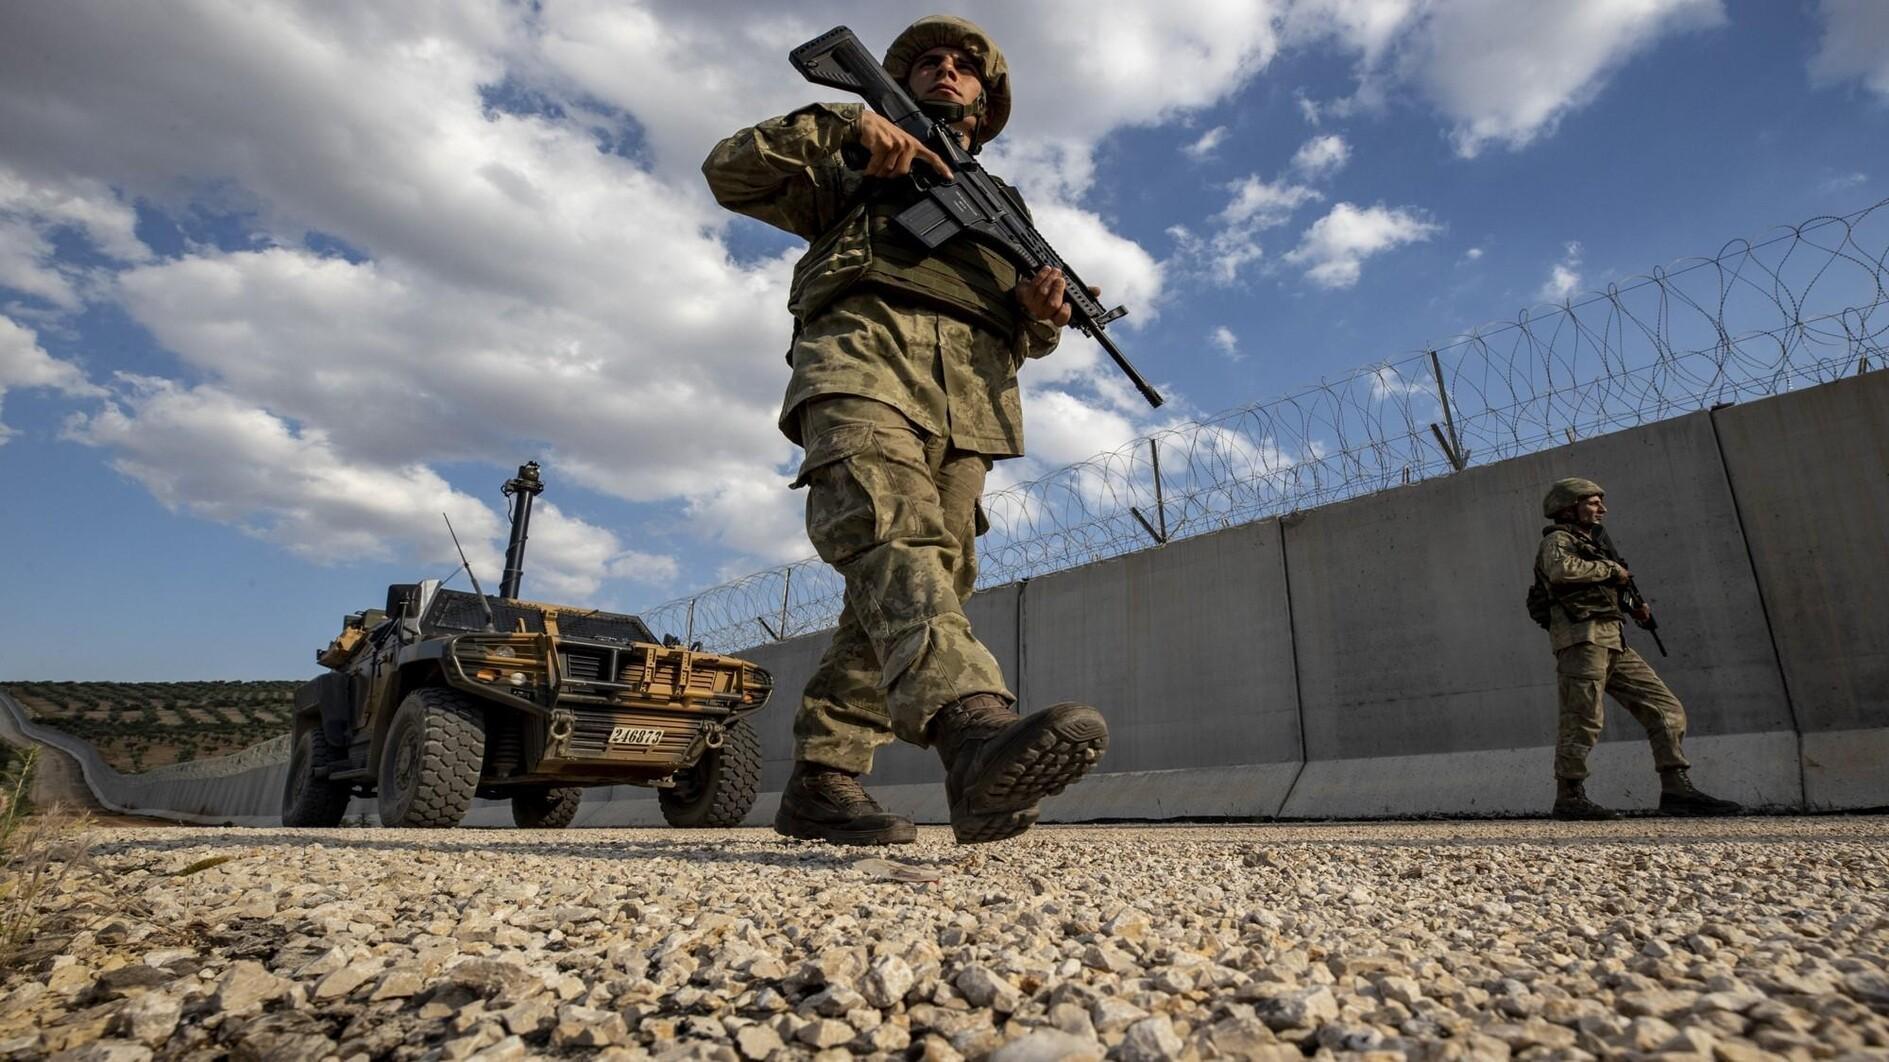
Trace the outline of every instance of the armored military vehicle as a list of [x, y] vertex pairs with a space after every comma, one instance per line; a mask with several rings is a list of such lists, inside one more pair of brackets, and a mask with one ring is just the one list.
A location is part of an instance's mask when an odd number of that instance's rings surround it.
[[385, 606], [345, 616], [343, 631], [316, 659], [329, 671], [299, 687], [295, 700], [292, 755], [282, 798], [282, 818], [287, 826], [339, 825], [353, 796], [375, 797], [382, 826], [451, 827], [460, 823], [476, 797], [510, 799], [514, 821], [523, 828], [560, 828], [571, 824], [586, 786], [632, 784], [655, 787], [664, 819], [681, 827], [733, 826], [747, 813], [757, 794], [762, 756], [748, 718], [764, 706], [773, 687], [770, 674], [751, 663], [657, 636], [636, 616], [519, 599], [532, 498], [544, 490], [537, 463], [528, 462], [501, 489], [512, 501], [512, 528], [499, 595], [453, 590], [434, 580], [389, 586]]

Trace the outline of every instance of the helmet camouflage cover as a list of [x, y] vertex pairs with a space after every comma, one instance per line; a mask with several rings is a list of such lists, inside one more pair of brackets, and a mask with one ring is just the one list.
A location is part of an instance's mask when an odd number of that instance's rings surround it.
[[1543, 502], [1543, 516], [1551, 518], [1562, 511], [1575, 505], [1585, 498], [1596, 495], [1604, 495], [1604, 489], [1597, 483], [1586, 478], [1572, 477], [1559, 480], [1552, 485]]
[[897, 36], [887, 50], [881, 64], [900, 85], [906, 84], [917, 58], [934, 48], [951, 47], [964, 52], [979, 64], [982, 89], [978, 102], [970, 109], [980, 117], [975, 130], [976, 144], [981, 145], [995, 138], [1007, 123], [1011, 108], [1010, 85], [1006, 61], [994, 42], [980, 27], [968, 20], [953, 16], [933, 15], [919, 19]]

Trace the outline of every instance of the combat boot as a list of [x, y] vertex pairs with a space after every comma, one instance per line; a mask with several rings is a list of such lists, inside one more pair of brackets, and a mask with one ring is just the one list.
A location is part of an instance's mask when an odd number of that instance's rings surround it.
[[1582, 781], [1577, 779], [1557, 779], [1557, 793], [1552, 812], [1553, 819], [1572, 821], [1599, 821], [1618, 819], [1618, 813], [1593, 802], [1585, 795]]
[[1695, 788], [1691, 782], [1686, 768], [1674, 768], [1661, 771], [1662, 790], [1659, 805], [1660, 813], [1678, 816], [1727, 816], [1741, 813], [1744, 809], [1735, 802], [1712, 797]]
[[926, 732], [946, 768], [946, 790], [954, 835], [960, 843], [983, 843], [1020, 835], [1037, 821], [1039, 802], [1073, 784], [1099, 761], [1108, 744], [1107, 725], [1094, 707], [1064, 702], [1022, 719], [1001, 696], [977, 693], [946, 706], [930, 723]]
[[866, 792], [855, 774], [821, 764], [797, 761], [784, 789], [774, 824], [775, 831], [789, 837], [859, 845], [903, 844], [915, 841], [916, 830], [912, 820], [886, 811]]

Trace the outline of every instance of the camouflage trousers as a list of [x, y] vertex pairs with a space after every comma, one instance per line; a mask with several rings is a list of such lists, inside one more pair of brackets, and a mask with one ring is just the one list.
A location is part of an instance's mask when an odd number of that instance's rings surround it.
[[1656, 767], [1661, 770], [1690, 766], [1681, 748], [1687, 722], [1683, 706], [1649, 664], [1631, 648], [1612, 648], [1592, 643], [1578, 643], [1557, 651], [1559, 726], [1554, 765], [1556, 779], [1581, 780], [1588, 776], [1587, 757], [1599, 739], [1604, 721], [1603, 694], [1611, 695], [1639, 721], [1648, 734]]
[[924, 747], [929, 720], [946, 704], [973, 693], [995, 693], [1013, 700], [996, 659], [974, 636], [962, 608], [976, 581], [975, 537], [981, 530], [977, 505], [990, 464], [983, 455], [949, 448], [946, 439], [926, 433], [889, 405], [853, 395], [810, 400], [799, 413], [807, 454], [797, 485], [808, 485], [807, 530], [817, 554], [845, 577], [845, 604], [832, 642], [806, 686], [794, 726], [796, 758], [861, 773], [869, 772], [875, 750], [896, 738]]

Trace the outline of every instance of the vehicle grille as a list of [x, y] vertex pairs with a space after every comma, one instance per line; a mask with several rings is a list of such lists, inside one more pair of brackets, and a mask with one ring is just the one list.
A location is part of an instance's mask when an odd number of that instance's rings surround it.
[[609, 659], [613, 655], [605, 650], [594, 650], [581, 647], [567, 647], [561, 654], [562, 672], [567, 679], [589, 682], [603, 680]]
[[[581, 757], [600, 757], [610, 754], [613, 758], [639, 760], [670, 760], [680, 757], [696, 739], [696, 724], [669, 713], [622, 711], [583, 708], [577, 710], [570, 746], [571, 755]], [[664, 730], [664, 737], [657, 745], [644, 747], [622, 746], [612, 748], [608, 741], [612, 729], [617, 726], [658, 727]]]

